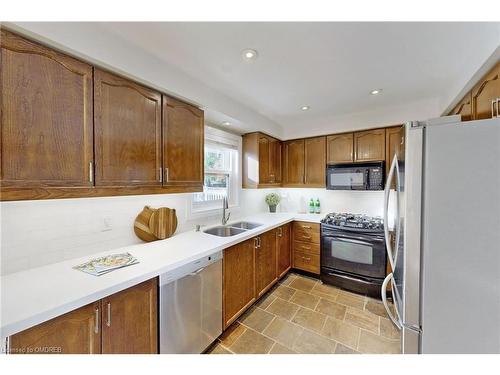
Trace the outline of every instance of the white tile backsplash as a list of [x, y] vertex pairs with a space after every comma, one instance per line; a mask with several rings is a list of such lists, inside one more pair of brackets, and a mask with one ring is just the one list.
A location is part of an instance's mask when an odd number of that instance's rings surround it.
[[[179, 194], [92, 198], [5, 202], [0, 203], [1, 273], [3, 275], [64, 260], [71, 259], [142, 242], [133, 232], [133, 223], [136, 216], [146, 204], [155, 207], [165, 206], [176, 209], [178, 220], [178, 232], [192, 230], [195, 224], [217, 223], [220, 216], [219, 212], [203, 218], [190, 216], [191, 193]], [[232, 210], [231, 221], [240, 216], [269, 211], [264, 199], [269, 192], [279, 192], [282, 196], [282, 201], [277, 210], [283, 212], [299, 212], [305, 209], [310, 198], [320, 198], [322, 213], [344, 211], [374, 215], [382, 215], [383, 205], [383, 192], [356, 192], [330, 191], [323, 189], [290, 189], [245, 189], [240, 192], [240, 210]], [[111, 230], [105, 226], [105, 219], [111, 226]]]

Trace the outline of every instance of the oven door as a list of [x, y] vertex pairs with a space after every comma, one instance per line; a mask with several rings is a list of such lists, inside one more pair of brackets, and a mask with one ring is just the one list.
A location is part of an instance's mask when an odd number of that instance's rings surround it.
[[385, 241], [383, 236], [361, 234], [344, 231], [329, 231], [322, 233], [321, 242], [321, 267], [330, 270], [334, 270], [356, 275], [367, 278], [372, 278], [383, 279], [386, 274], [386, 256]]
[[368, 186], [368, 170], [363, 167], [327, 166], [327, 189], [332, 190], [366, 190]]

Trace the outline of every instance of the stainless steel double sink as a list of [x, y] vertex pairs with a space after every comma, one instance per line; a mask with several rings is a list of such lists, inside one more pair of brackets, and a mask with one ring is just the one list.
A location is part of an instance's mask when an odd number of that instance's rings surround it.
[[262, 224], [243, 221], [223, 226], [218, 226], [205, 230], [204, 233], [205, 233], [221, 237], [230, 237], [261, 226]]

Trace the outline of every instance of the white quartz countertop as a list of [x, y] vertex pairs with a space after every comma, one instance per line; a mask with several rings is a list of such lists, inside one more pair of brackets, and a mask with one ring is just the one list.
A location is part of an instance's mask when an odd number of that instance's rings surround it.
[[[284, 213], [264, 213], [241, 218], [231, 222], [248, 221], [263, 224], [259, 227], [231, 237], [219, 237], [201, 232], [190, 231], [177, 234], [169, 239], [119, 248], [108, 251], [6, 275], [1, 277], [1, 302], [0, 333], [3, 338], [125, 289], [196, 260], [209, 255], [279, 226], [295, 220], [319, 223], [323, 215]], [[139, 260], [138, 264], [121, 269], [99, 276], [94, 276], [71, 268], [96, 257], [128, 251]]]

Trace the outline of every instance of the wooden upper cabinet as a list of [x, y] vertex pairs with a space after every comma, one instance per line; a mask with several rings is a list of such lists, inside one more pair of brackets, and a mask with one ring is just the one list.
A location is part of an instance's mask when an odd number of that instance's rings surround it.
[[462, 121], [468, 121], [472, 120], [472, 95], [470, 91], [453, 109], [448, 115], [461, 115], [461, 117]]
[[1, 48], [0, 75], [1, 89], [0, 98], [1, 108], [0, 181], [3, 187], [91, 187], [90, 164], [93, 160], [92, 87], [92, 66], [1, 29], [0, 44]]
[[161, 94], [153, 90], [146, 88], [128, 80], [95, 68], [94, 81], [95, 171], [95, 186], [128, 186], [132, 185], [149, 186], [161, 185]]
[[279, 278], [283, 276], [290, 270], [292, 261], [291, 256], [291, 223], [280, 226], [277, 230], [277, 277]]
[[305, 150], [304, 148], [305, 142], [303, 138], [298, 140], [286, 141], [283, 145], [283, 160], [284, 164], [283, 173], [283, 184], [290, 186], [304, 186], [305, 173], [304, 169], [305, 165]]
[[243, 144], [242, 165], [242, 173], [243, 171], [242, 182], [243, 188], [254, 188], [279, 186], [281, 182], [281, 141], [262, 133], [256, 132], [243, 135], [242, 144]]
[[385, 160], [385, 128], [377, 129], [358, 132], [354, 132], [354, 161], [358, 162], [381, 161]]
[[157, 330], [157, 290], [158, 286], [156, 278], [154, 278], [118, 293], [112, 295], [102, 300], [102, 354], [154, 354], [158, 353]]
[[276, 230], [270, 230], [257, 237], [258, 246], [255, 249], [255, 272], [256, 294], [256, 298], [258, 298], [264, 294], [274, 283], [277, 279], [277, 265]]
[[270, 183], [275, 184], [281, 184], [282, 180], [282, 149], [281, 141], [275, 139], [271, 139], [269, 146], [269, 175]]
[[270, 142], [269, 138], [265, 136], [261, 136], [258, 141], [259, 159], [258, 157], [259, 180], [259, 184], [267, 184], [271, 183], [270, 168], [271, 170], [271, 162], [270, 158], [271, 158]]
[[223, 325], [225, 329], [240, 316], [255, 300], [255, 242], [253, 238], [245, 241], [224, 250], [223, 263]]
[[203, 189], [204, 171], [204, 112], [198, 108], [186, 103], [164, 95], [163, 98], [163, 153], [164, 185], [171, 186], [194, 186]]
[[500, 105], [500, 100], [495, 104], [495, 108], [492, 110], [492, 101], [500, 98], [500, 62], [480, 80], [472, 90], [472, 116], [474, 120], [476, 120], [492, 118], [492, 111], [494, 110], [496, 117], [497, 111], [500, 117], [500, 108], [496, 107]]
[[305, 176], [304, 181], [305, 185], [313, 187], [325, 187], [326, 161], [326, 137], [322, 137], [318, 137], [305, 139]]
[[98, 301], [75, 310], [60, 316], [21, 332], [10, 337], [10, 352], [13, 354], [96, 354], [101, 352], [100, 313], [100, 302]]
[[[397, 155], [398, 160], [404, 160], [405, 154], [405, 142], [404, 144], [405, 136], [405, 129], [404, 125], [399, 125], [401, 126], [386, 128], [386, 155], [385, 168], [386, 176], [388, 175], [394, 155]], [[395, 179], [393, 179], [391, 186], [393, 190], [395, 187]]]
[[354, 158], [354, 154], [353, 150], [354, 144], [353, 137], [354, 137], [353, 133], [345, 133], [341, 134], [338, 134], [327, 136], [326, 140], [327, 144], [327, 164], [346, 163], [353, 162]]

